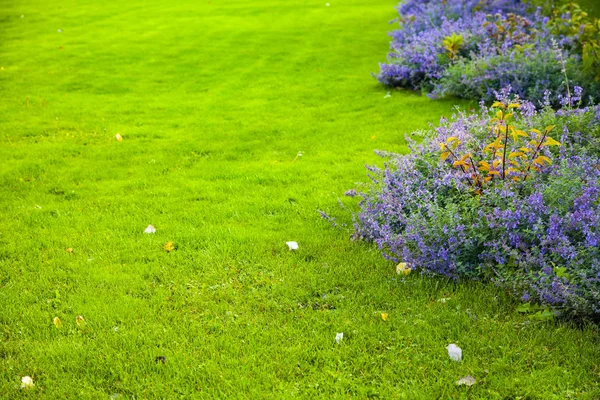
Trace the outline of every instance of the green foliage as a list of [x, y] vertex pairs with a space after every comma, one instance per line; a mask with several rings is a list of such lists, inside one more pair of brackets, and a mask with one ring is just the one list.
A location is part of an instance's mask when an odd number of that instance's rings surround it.
[[446, 50], [446, 54], [450, 60], [454, 60], [458, 54], [462, 47], [464, 43], [464, 38], [460, 35], [454, 33], [450, 36], [447, 36], [442, 43], [443, 48]]
[[568, 2], [568, 3], [558, 6], [553, 10], [552, 17], [549, 22], [549, 26], [552, 33], [574, 39], [574, 44], [581, 55], [582, 59], [582, 64], [584, 72], [592, 76], [596, 82], [600, 82], [600, 19], [592, 17], [586, 12], [576, 3]]

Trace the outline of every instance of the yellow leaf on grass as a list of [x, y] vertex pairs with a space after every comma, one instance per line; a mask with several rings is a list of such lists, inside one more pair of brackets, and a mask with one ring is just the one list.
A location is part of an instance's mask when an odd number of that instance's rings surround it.
[[381, 318], [383, 321], [387, 321], [389, 316], [389, 314], [387, 313], [381, 313]]
[[174, 242], [170, 241], [166, 243], [165, 243], [163, 247], [163, 248], [167, 253], [172, 251], [176, 249]]
[[121, 134], [117, 133], [115, 136], [115, 138], [117, 141], [121, 141], [123, 140], [123, 136], [122, 138]]
[[58, 318], [60, 317], [54, 317], [53, 321], [53, 325], [54, 324], [56, 328], [58, 328], [62, 326], [62, 323], [60, 319]]
[[396, 268], [396, 272], [400, 275], [401, 274], [408, 275], [411, 271], [412, 269], [407, 264], [407, 263], [402, 262], [404, 263], [399, 263]]

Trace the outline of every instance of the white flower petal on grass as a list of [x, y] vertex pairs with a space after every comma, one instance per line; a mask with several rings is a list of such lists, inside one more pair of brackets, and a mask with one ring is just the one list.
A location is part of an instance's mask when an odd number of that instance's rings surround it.
[[387, 92], [385, 96], [384, 97], [384, 98], [388, 98], [392, 97], [390, 92]]
[[455, 344], [451, 344], [447, 346], [448, 354], [451, 359], [455, 361], [461, 361], [462, 357], [462, 349], [456, 345]]
[[286, 242], [286, 244], [290, 250], [295, 251], [293, 250], [298, 250], [299, 247], [297, 242], [293, 241], [288, 241], [290, 242]]
[[342, 341], [344, 336], [343, 332], [339, 333], [336, 333], [335, 340], [337, 344], [338, 344]]
[[23, 388], [24, 389], [33, 387], [34, 385], [33, 379], [29, 376], [25, 376], [21, 378], [21, 388]]
[[330, 3], [328, 3], [324, 4], [328, 7], [330, 6]]
[[144, 233], [148, 234], [152, 234], [156, 232], [155, 226], [154, 228], [153, 225], [150, 224], [144, 231]]
[[476, 382], [475, 378], [469, 375], [469, 376], [464, 377], [457, 381], [456, 384], [459, 385], [464, 385], [469, 387], [474, 385]]

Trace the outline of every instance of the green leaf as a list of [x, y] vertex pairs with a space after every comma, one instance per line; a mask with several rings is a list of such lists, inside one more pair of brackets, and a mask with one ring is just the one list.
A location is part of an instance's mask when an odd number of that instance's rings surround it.
[[516, 310], [519, 313], [528, 313], [532, 311], [531, 304], [530, 302], [526, 302], [528, 303], [524, 303], [518, 306]]

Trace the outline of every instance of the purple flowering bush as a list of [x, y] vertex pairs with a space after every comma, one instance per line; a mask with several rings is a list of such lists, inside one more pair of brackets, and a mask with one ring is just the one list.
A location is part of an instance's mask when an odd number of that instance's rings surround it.
[[538, 110], [533, 103], [511, 96], [507, 89], [501, 92], [491, 108], [482, 105], [479, 113], [460, 113], [424, 134], [420, 144], [411, 143], [412, 152], [407, 155], [386, 154], [390, 157], [382, 170], [370, 167], [372, 184], [363, 194], [355, 226], [355, 237], [375, 242], [389, 260], [404, 262], [423, 273], [442, 275], [452, 279], [469, 279], [490, 280], [511, 289], [526, 301], [534, 301], [550, 307], [566, 316], [600, 316], [600, 148], [597, 144], [600, 133], [600, 107], [579, 108], [575, 104], [582, 89], [577, 87], [573, 95], [561, 98], [565, 106], [558, 111], [551, 109], [548, 91], [545, 100], [547, 106]]
[[400, 29], [391, 32], [392, 40], [388, 62], [381, 64], [378, 79], [384, 85], [422, 90], [432, 97], [452, 96], [493, 101], [495, 91], [510, 85], [515, 93], [538, 104], [543, 98], [544, 91], [562, 92], [571, 84], [585, 88], [585, 102], [600, 89], [600, 22], [592, 19], [577, 6], [568, 6], [548, 11], [548, 15], [521, 0], [408, 0], [398, 7]]

